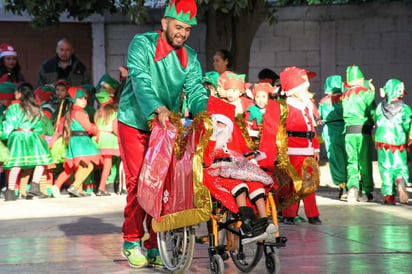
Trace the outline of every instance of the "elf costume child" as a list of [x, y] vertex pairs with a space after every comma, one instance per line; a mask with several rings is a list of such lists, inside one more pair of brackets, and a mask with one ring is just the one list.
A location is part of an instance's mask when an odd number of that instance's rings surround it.
[[[358, 66], [352, 65], [347, 68], [346, 75], [346, 82], [347, 90], [343, 93], [342, 97], [343, 117], [345, 125], [345, 148], [348, 159], [347, 170], [348, 203], [353, 203], [359, 201], [372, 201], [373, 197], [372, 193], [374, 187], [372, 173], [372, 167], [371, 150], [372, 142], [371, 133], [373, 125], [373, 121], [372, 117], [376, 108], [375, 101], [375, 89], [370, 80], [366, 83], [362, 72]], [[361, 179], [359, 178], [359, 172]], [[362, 190], [362, 196], [360, 193]]]
[[381, 189], [384, 199], [384, 204], [396, 204], [396, 200], [395, 196], [397, 187], [400, 203], [408, 203], [408, 195], [406, 189], [406, 184], [409, 179], [409, 172], [407, 164], [407, 153], [408, 145], [412, 143], [411, 127], [412, 117], [412, 110], [402, 99], [405, 94], [405, 90], [404, 83], [397, 79], [389, 79], [381, 90], [381, 96], [386, 98], [377, 106], [375, 118], [376, 122], [375, 145], [377, 149], [379, 169], [382, 181], [382, 185]]
[[345, 149], [344, 124], [341, 100], [343, 84], [342, 79], [340, 75], [334, 75], [327, 78], [324, 87], [324, 91], [327, 95], [320, 100], [319, 105], [319, 111], [323, 126], [322, 136], [325, 143], [325, 146], [329, 162], [329, 166], [334, 184], [339, 187], [339, 200], [346, 200], [347, 196], [346, 191], [346, 184], [347, 176], [346, 172], [347, 162], [347, 158]]

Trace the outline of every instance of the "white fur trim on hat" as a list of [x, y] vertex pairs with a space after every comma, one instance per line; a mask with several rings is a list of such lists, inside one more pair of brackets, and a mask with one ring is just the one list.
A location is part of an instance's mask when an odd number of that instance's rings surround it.
[[286, 96], [290, 96], [298, 91], [303, 88], [307, 87], [311, 86], [310, 85], [309, 81], [306, 81], [301, 84], [287, 91], [284, 91], [286, 95]]
[[223, 123], [227, 125], [230, 129], [232, 133], [233, 131], [233, 124], [232, 120], [228, 117], [224, 115], [220, 114], [214, 114], [213, 113], [212, 118], [214, 121], [218, 121]]
[[17, 53], [13, 47], [9, 45], [8, 46], [7, 44], [6, 49], [5, 51], [2, 45], [3, 50], [0, 49], [0, 58], [6, 56], [17, 56]]

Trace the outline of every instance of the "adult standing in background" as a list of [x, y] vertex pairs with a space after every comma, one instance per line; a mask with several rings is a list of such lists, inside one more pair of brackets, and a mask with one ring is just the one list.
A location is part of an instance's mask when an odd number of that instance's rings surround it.
[[[127, 60], [128, 76], [119, 102], [118, 119], [119, 147], [126, 177], [127, 195], [127, 204], [124, 211], [125, 220], [123, 226], [123, 247], [122, 254], [132, 267], [142, 267], [148, 264], [163, 265], [158, 251], [157, 238], [151, 227], [151, 218], [142, 208], [136, 198], [138, 187], [138, 179], [145, 154], [149, 144], [150, 130], [147, 122], [157, 116], [161, 125], [165, 127], [171, 112], [179, 112], [183, 91], [186, 96], [189, 110], [195, 115], [200, 111], [206, 110], [208, 97], [206, 89], [202, 86], [199, 62], [195, 51], [185, 44], [196, 21], [197, 6], [195, 0], [172, 0], [166, 8], [165, 14], [161, 21], [162, 30], [135, 35], [129, 47]], [[142, 239], [145, 233], [143, 223], [145, 219], [150, 236], [144, 244], [147, 250], [146, 257], [142, 252]]]
[[17, 53], [13, 46], [6, 43], [0, 44], [0, 83], [7, 82], [20, 83], [25, 81], [23, 74], [21, 72], [21, 68], [17, 57]]
[[223, 49], [216, 52], [213, 58], [213, 66], [215, 71], [219, 73], [219, 75], [220, 75], [231, 68], [232, 64], [232, 60], [231, 53], [227, 50], [226, 50]]
[[56, 49], [56, 56], [53, 57], [43, 62], [38, 73], [37, 80], [37, 86], [42, 86], [47, 84], [51, 84], [55, 82], [59, 79], [66, 79], [71, 86], [81, 86], [85, 84], [90, 84], [90, 79], [89, 74], [85, 65], [74, 55], [74, 51], [72, 43], [68, 39], [64, 38], [58, 41]]

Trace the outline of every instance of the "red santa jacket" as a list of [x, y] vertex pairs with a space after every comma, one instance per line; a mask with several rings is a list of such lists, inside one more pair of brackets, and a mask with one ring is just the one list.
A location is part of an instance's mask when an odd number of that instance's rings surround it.
[[319, 152], [319, 144], [314, 126], [315, 122], [311, 117], [307, 104], [296, 99], [289, 96], [286, 101], [288, 106], [288, 116], [286, 120], [286, 128], [288, 135], [288, 155], [314, 155], [315, 152]]

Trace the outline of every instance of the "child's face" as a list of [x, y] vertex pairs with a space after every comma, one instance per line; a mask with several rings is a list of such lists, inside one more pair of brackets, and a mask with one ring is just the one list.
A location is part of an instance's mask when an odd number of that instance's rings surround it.
[[241, 95], [241, 92], [237, 89], [228, 89], [227, 92], [227, 98], [228, 102], [233, 102], [239, 99]]
[[18, 100], [22, 97], [22, 93], [19, 91], [15, 91], [15, 99]]
[[59, 100], [63, 100], [67, 95], [67, 91], [65, 86], [63, 85], [57, 85], [55, 89], [56, 97]]
[[257, 91], [255, 95], [255, 102], [258, 107], [262, 109], [266, 108], [266, 107], [268, 103], [268, 93], [265, 91]]
[[104, 90], [106, 90], [108, 93], [112, 95], [115, 94], [115, 89], [110, 86], [110, 85], [106, 83], [102, 83], [101, 87], [101, 91]]
[[85, 108], [87, 104], [87, 100], [86, 96], [82, 96], [82, 97], [76, 99], [75, 104], [77, 106], [82, 107], [80, 108]]

